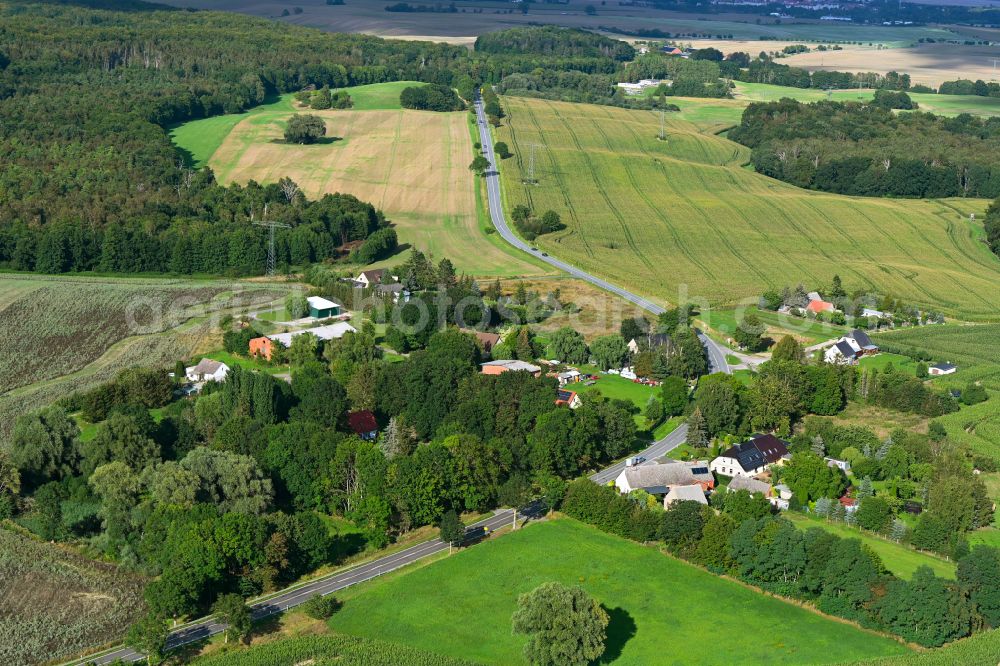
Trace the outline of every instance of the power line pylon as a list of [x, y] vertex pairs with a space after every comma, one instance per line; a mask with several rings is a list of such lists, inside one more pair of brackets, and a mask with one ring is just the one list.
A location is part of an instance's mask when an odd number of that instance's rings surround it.
[[[266, 220], [258, 221], [253, 221], [253, 213], [251, 213], [251, 219], [254, 225], [267, 228], [269, 233], [268, 251], [266, 271], [267, 275], [273, 277], [276, 273], [275, 229], [280, 228], [291, 228], [291, 225], [273, 221]], [[267, 205], [265, 205], [264, 212], [264, 217], [267, 218]]]
[[527, 144], [529, 148], [529, 161], [527, 175], [523, 182], [530, 184], [536, 184], [537, 182], [535, 175], [535, 150], [542, 147], [540, 144], [532, 143], [531, 144]]

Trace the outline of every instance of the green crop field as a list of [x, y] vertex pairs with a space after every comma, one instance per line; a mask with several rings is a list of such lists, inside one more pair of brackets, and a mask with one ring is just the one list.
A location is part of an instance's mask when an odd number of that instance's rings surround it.
[[[1000, 260], [980, 241], [981, 225], [969, 221], [970, 212], [982, 216], [985, 200], [916, 201], [849, 197], [806, 191], [759, 175], [744, 167], [749, 150], [709, 131], [701, 124], [670, 118], [665, 142], [658, 141], [659, 119], [657, 113], [510, 97], [503, 99], [509, 117], [498, 134], [517, 154], [500, 165], [507, 206], [525, 203], [539, 214], [551, 208], [560, 214], [567, 229], [538, 238], [539, 248], [660, 302], [684, 300], [715, 305], [755, 303], [762, 290], [797, 284], [826, 284], [836, 272], [851, 289], [869, 286], [915, 303], [969, 319], [995, 318], [1000, 295], [993, 287], [1000, 278]], [[542, 146], [536, 152], [536, 185], [521, 183], [529, 142]]]
[[877, 342], [905, 352], [925, 351], [933, 356], [935, 362], [946, 361], [958, 365], [956, 374], [939, 377], [933, 380], [935, 385], [944, 388], [963, 388], [970, 382], [982, 382], [991, 397], [985, 402], [970, 406], [963, 406], [960, 410], [936, 419], [944, 425], [950, 437], [967, 445], [974, 450], [1000, 460], [1000, 325], [948, 325], [904, 329], [876, 335]]
[[[550, 274], [552, 270], [513, 249], [494, 234], [487, 236], [480, 196], [485, 196], [468, 167], [473, 158], [473, 138], [467, 113], [437, 113], [401, 109], [398, 96], [403, 88], [421, 83], [404, 81], [347, 88], [354, 105], [352, 109], [319, 111], [298, 107], [292, 95], [286, 94], [244, 113], [192, 121], [173, 128], [170, 137], [195, 167], [210, 166], [221, 183], [272, 183], [285, 176], [293, 179], [310, 199], [337, 192], [349, 193], [382, 209], [396, 228], [401, 244], [424, 251], [437, 259], [448, 256], [459, 270], [483, 276], [507, 277]], [[282, 138], [287, 119], [297, 112], [318, 115], [326, 122], [328, 142], [312, 145], [287, 145]], [[406, 258], [402, 253], [375, 266], [398, 263]]]
[[847, 328], [803, 317], [799, 317], [760, 309], [751, 306], [744, 309], [704, 308], [697, 317], [705, 326], [724, 338], [730, 337], [745, 316], [751, 313], [755, 314], [766, 328], [765, 335], [777, 341], [785, 335], [790, 335], [804, 343], [810, 345], [843, 335]]
[[[610, 610], [609, 646], [602, 663], [631, 664], [679, 663], [724, 664], [830, 663], [905, 652], [904, 646], [752, 590], [663, 555], [652, 549], [614, 537], [567, 518], [535, 524], [414, 571], [363, 585], [347, 593], [344, 609], [329, 622], [336, 631], [391, 641], [489, 664], [522, 664], [521, 650], [525, 637], [511, 635], [510, 620], [518, 595], [551, 580], [583, 586]], [[737, 626], [754, 641], [713, 641], [722, 626]]]
[[784, 516], [792, 521], [796, 526], [804, 530], [813, 527], [818, 527], [842, 538], [852, 538], [860, 540], [878, 554], [887, 570], [902, 578], [909, 578], [919, 566], [925, 565], [931, 567], [935, 574], [942, 577], [955, 578], [955, 563], [943, 559], [931, 554], [921, 552], [890, 540], [866, 533], [858, 529], [841, 524], [813, 518], [797, 512], [785, 512]]

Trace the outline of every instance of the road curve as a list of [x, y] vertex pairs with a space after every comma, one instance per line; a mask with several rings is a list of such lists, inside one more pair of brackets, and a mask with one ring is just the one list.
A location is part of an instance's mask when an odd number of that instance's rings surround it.
[[[551, 256], [544, 255], [523, 241], [510, 229], [503, 212], [499, 174], [495, 158], [492, 136], [488, 125], [481, 98], [477, 98], [475, 105], [478, 130], [483, 153], [490, 164], [485, 174], [488, 197], [488, 204], [491, 220], [498, 233], [511, 245], [556, 268], [614, 294], [656, 315], [663, 313], [664, 308], [640, 296]], [[726, 359], [725, 350], [699, 330], [698, 335], [706, 349], [710, 372], [731, 372]]]
[[[368, 581], [448, 549], [447, 544], [435, 538], [367, 563], [333, 573], [275, 594], [267, 599], [250, 605], [255, 620], [270, 616], [300, 605], [316, 594], [326, 595], [362, 582]], [[655, 315], [662, 313], [664, 308], [551, 256], [542, 256], [514, 234], [508, 226], [503, 213], [500, 192], [499, 174], [495, 166], [492, 139], [480, 99], [476, 101], [477, 120], [484, 154], [491, 163], [486, 175], [490, 214], [494, 225], [502, 237], [513, 246], [573, 276], [584, 280], [639, 306]], [[167, 646], [170, 650], [211, 637], [224, 631], [225, 625], [208, 617], [183, 626], [170, 633]], [[683, 443], [686, 437], [687, 425], [682, 425], [640, 453], [648, 465]], [[119, 647], [67, 663], [105, 665], [116, 661], [138, 662], [146, 657], [131, 648]], [[466, 540], [475, 540], [484, 536], [486, 527], [493, 530], [511, 523], [514, 511], [505, 509], [466, 528]], [[699, 330], [698, 335], [705, 347], [711, 372], [731, 372], [721, 347]], [[603, 484], [614, 480], [626, 466], [622, 460], [590, 476], [594, 482]]]

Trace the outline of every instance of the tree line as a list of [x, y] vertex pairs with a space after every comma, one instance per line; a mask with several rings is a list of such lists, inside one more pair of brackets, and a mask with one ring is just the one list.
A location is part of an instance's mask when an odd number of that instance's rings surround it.
[[751, 104], [744, 112], [741, 124], [730, 132], [730, 138], [752, 148], [751, 162], [759, 172], [802, 187], [851, 195], [931, 198], [957, 196], [996, 198], [1000, 193], [1000, 167], [993, 158], [1000, 138], [1000, 122], [996, 118], [980, 119], [967, 114], [946, 118], [918, 112], [896, 115], [882, 104], [826, 101], [810, 104], [784, 99], [777, 102]]

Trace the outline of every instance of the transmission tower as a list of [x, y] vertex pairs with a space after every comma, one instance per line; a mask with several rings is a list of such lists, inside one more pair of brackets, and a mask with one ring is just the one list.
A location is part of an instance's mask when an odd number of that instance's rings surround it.
[[1000, 59], [994, 58], [992, 59], [993, 65], [993, 80], [996, 80], [997, 68], [998, 61], [1000, 61]]
[[529, 150], [529, 161], [527, 173], [527, 176], [524, 180], [525, 183], [534, 184], [537, 182], [535, 178], [535, 149], [543, 147], [540, 144], [532, 143], [528, 144]]
[[[268, 251], [266, 273], [269, 276], [274, 276], [276, 272], [275, 230], [278, 228], [291, 228], [291, 225], [278, 222], [265, 220], [261, 221], [253, 221], [253, 214], [251, 211], [251, 220], [254, 225], [267, 228], [269, 233]], [[267, 218], [267, 205], [265, 205], [264, 212], [264, 217]]]
[[666, 111], [661, 109], [660, 114], [660, 128], [658, 138], [661, 141], [666, 141], [665, 126], [665, 121]]

